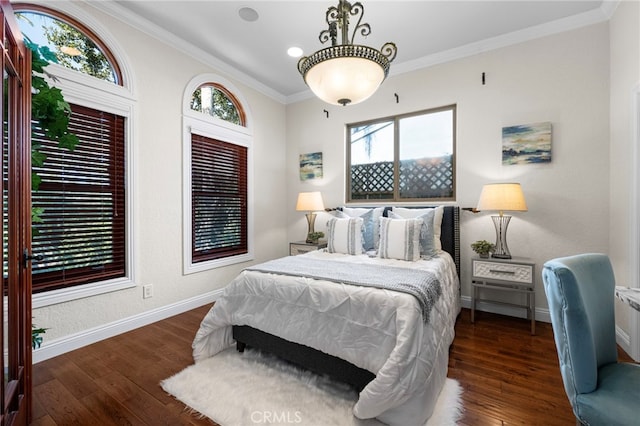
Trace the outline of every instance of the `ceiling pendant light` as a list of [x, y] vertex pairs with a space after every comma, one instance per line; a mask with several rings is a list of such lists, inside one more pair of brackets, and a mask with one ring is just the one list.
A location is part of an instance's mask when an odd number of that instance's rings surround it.
[[[320, 50], [309, 56], [302, 57], [298, 63], [298, 69], [306, 83], [316, 96], [328, 103], [338, 105], [356, 104], [365, 100], [373, 94], [388, 75], [389, 68], [397, 53], [397, 48], [395, 44], [390, 42], [384, 44], [380, 50], [361, 45], [354, 45], [353, 42], [356, 32], [363, 36], [367, 36], [372, 32], [368, 23], [361, 23], [364, 12], [364, 6], [359, 2], [352, 4], [345, 0], [340, 0], [337, 7], [333, 6], [326, 11], [326, 21], [329, 28], [320, 32], [319, 39], [322, 44], [331, 39], [331, 47]], [[350, 16], [357, 20], [354, 30], [349, 35], [349, 20]], [[338, 33], [339, 29], [341, 33], [341, 44], [338, 44]]]

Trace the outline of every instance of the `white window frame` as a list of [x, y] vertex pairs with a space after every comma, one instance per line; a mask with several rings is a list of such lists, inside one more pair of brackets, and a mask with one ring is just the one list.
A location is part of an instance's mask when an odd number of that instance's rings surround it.
[[[231, 82], [215, 74], [202, 74], [193, 78], [186, 87], [183, 100], [183, 152], [182, 156], [183, 176], [183, 274], [186, 275], [253, 260], [254, 256], [254, 222], [253, 181], [253, 133], [251, 127], [252, 122], [248, 106], [241, 93]], [[192, 200], [191, 185], [192, 181], [191, 166], [192, 133], [247, 148], [247, 253], [211, 260], [194, 263], [192, 256]], [[240, 102], [245, 114], [246, 126], [237, 125], [207, 114], [192, 110], [190, 106], [193, 92], [205, 83], [216, 83], [227, 89]]]
[[46, 67], [47, 72], [56, 77], [56, 81], [49, 81], [50, 84], [60, 89], [67, 102], [119, 115], [125, 117], [125, 177], [127, 193], [126, 198], [126, 275], [123, 277], [92, 283], [36, 293], [32, 297], [32, 305], [34, 309], [124, 289], [135, 287], [134, 255], [135, 245], [133, 225], [134, 209], [134, 172], [135, 156], [133, 139], [135, 124], [136, 97], [132, 83], [134, 79], [126, 56], [121, 48], [96, 20], [72, 4], [54, 4], [39, 2], [31, 2], [35, 4], [43, 4], [52, 9], [57, 10], [81, 22], [93, 31], [111, 51], [119, 65], [122, 75], [122, 86], [105, 81], [53, 63]]

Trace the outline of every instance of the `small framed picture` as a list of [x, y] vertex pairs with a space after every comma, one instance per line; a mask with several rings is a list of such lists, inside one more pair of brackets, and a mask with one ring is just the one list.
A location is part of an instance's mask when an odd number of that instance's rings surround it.
[[303, 181], [322, 178], [323, 176], [322, 152], [314, 152], [316, 153], [302, 154], [300, 156], [300, 180]]
[[531, 124], [511, 126], [502, 128], [502, 161], [503, 165], [529, 164], [546, 163], [551, 162], [551, 154], [552, 126], [550, 122], [543, 122]]

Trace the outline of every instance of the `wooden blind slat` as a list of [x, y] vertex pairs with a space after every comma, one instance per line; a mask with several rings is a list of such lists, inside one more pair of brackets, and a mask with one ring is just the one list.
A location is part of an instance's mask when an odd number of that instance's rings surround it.
[[39, 129], [34, 130], [33, 141], [42, 146], [40, 151], [48, 157], [43, 166], [33, 168], [42, 180], [39, 190], [32, 194], [33, 207], [44, 209], [42, 216], [43, 223], [34, 224], [33, 251], [44, 256], [43, 261], [33, 263], [33, 292], [90, 283], [125, 276], [126, 272], [125, 182], [124, 175], [124, 117], [73, 104], [68, 128], [81, 140], [74, 151], [58, 147], [56, 143], [47, 139]]
[[192, 135], [192, 259], [194, 263], [242, 254], [248, 252], [247, 231], [247, 148], [198, 135]]

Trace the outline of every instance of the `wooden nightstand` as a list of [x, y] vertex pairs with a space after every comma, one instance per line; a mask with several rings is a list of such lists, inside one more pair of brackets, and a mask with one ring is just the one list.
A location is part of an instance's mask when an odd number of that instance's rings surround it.
[[[527, 309], [527, 318], [531, 320], [531, 335], [535, 334], [535, 286], [534, 284], [535, 264], [517, 259], [472, 258], [472, 299], [471, 322], [473, 323], [475, 319], [475, 309], [478, 301], [519, 307]], [[479, 298], [479, 293], [480, 289], [486, 289], [495, 291], [512, 292], [526, 294], [527, 304], [523, 305], [510, 303], [500, 302], [493, 300]]]
[[308, 243], [304, 241], [300, 241], [298, 242], [290, 242], [290, 255], [296, 255], [305, 253], [316, 250], [322, 249], [327, 247], [327, 241], [320, 241], [317, 243]]

